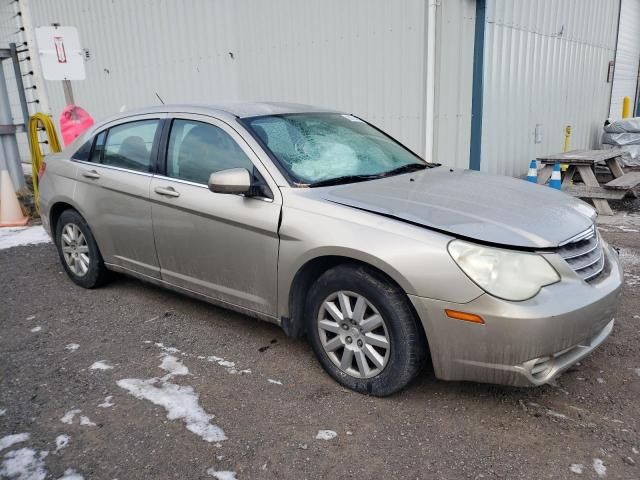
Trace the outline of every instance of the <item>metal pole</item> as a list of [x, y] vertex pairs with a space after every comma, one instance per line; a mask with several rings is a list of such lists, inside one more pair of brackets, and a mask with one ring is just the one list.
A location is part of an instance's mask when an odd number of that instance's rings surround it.
[[0, 125], [10, 130], [13, 126], [13, 132], [8, 132], [4, 133], [0, 131], [7, 169], [13, 182], [14, 187], [17, 191], [25, 186], [24, 174], [22, 168], [15, 132], [15, 127], [11, 111], [9, 97], [2, 62], [0, 60]]
[[15, 43], [11, 43], [10, 48], [11, 56], [13, 60], [13, 68], [16, 81], [17, 90], [23, 118], [24, 129], [28, 139], [30, 139], [30, 137], [28, 125], [30, 116], [29, 115], [28, 106], [26, 98], [24, 86], [16, 45]]
[[15, 43], [10, 43], [10, 50], [13, 63], [14, 74], [15, 76], [18, 94], [24, 123], [26, 128], [29, 119], [29, 115], [28, 106], [25, 93], [25, 89], [23, 81], [22, 76], [16, 45]]
[[71, 82], [70, 80], [63, 80], [63, 89], [65, 98], [65, 102], [67, 106], [75, 104], [73, 92]]
[[19, 18], [21, 19], [24, 30], [24, 35], [29, 53], [33, 75], [33, 82], [36, 88], [39, 110], [47, 115], [51, 115], [51, 111], [48, 97], [44, 78], [41, 67], [40, 58], [35, 39], [35, 31], [33, 25], [29, 0], [18, 0], [18, 7], [21, 14]]
[[428, 0], [427, 15], [426, 50], [425, 81], [426, 85], [425, 94], [425, 132], [424, 159], [429, 162], [436, 162], [437, 160], [433, 158], [434, 135], [435, 93], [435, 73], [436, 61], [435, 54], [436, 50], [435, 46], [436, 36], [436, 24], [437, 0]]

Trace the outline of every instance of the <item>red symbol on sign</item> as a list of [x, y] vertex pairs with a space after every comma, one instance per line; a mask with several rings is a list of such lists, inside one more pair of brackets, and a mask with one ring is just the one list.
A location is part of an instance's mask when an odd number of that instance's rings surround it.
[[58, 63], [67, 63], [66, 51], [64, 46], [63, 37], [54, 37], [54, 43], [57, 57]]

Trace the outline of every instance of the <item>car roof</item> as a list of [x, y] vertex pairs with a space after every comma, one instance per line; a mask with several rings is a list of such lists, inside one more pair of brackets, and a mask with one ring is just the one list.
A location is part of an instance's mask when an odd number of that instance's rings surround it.
[[244, 102], [240, 103], [202, 104], [172, 104], [160, 105], [125, 111], [104, 120], [101, 124], [136, 115], [155, 113], [189, 113], [212, 114], [219, 116], [229, 115], [239, 118], [244, 118], [269, 115], [274, 115], [294, 113], [321, 112], [330, 112], [337, 113], [336, 110], [301, 104], [281, 102]]

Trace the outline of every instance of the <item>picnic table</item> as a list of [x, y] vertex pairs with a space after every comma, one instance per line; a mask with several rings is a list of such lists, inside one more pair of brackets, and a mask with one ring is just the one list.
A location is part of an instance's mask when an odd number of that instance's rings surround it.
[[[538, 175], [538, 184], [544, 184], [550, 179], [555, 163], [565, 164], [569, 166], [562, 181], [562, 190], [574, 196], [585, 198], [591, 198], [598, 213], [602, 215], [614, 215], [608, 202], [609, 199], [621, 199], [628, 194], [635, 195], [633, 188], [640, 184], [640, 172], [633, 172], [625, 173], [616, 159], [624, 153], [620, 148], [601, 150], [574, 150], [562, 153], [538, 157], [539, 161], [544, 165]], [[603, 163], [609, 170], [613, 176], [613, 180], [602, 185], [598, 181], [594, 172], [595, 163]], [[574, 177], [577, 171], [584, 184], [573, 184]]]

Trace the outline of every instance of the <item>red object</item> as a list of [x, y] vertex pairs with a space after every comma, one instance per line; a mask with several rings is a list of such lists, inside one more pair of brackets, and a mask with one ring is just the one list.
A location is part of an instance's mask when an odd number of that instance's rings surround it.
[[54, 41], [56, 52], [58, 63], [67, 63], [67, 59], [66, 52], [64, 45], [63, 37], [54, 37]]
[[85, 131], [94, 124], [93, 118], [81, 107], [74, 105], [69, 105], [64, 108], [60, 116], [60, 127], [63, 140], [65, 146], [69, 145], [72, 142]]
[[46, 170], [46, 162], [43, 160], [38, 172], [37, 173], [38, 179], [40, 180], [44, 174]]

